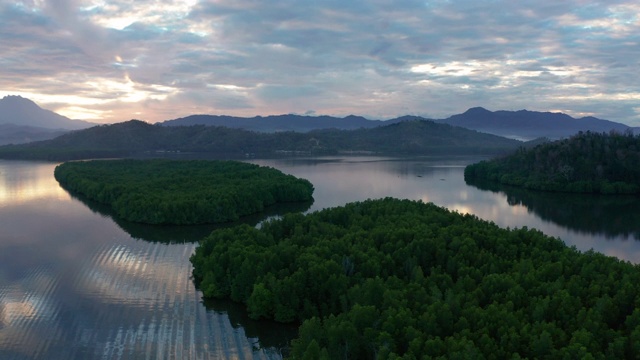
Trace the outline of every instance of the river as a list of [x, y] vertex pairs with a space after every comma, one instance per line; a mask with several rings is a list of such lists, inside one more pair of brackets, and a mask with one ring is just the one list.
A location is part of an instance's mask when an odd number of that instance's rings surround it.
[[[197, 245], [194, 241], [217, 227], [157, 227], [127, 223], [113, 218], [107, 209], [70, 195], [58, 185], [52, 175], [56, 164], [42, 162], [0, 161], [0, 359], [279, 359], [288, 339], [295, 334], [295, 327], [249, 320], [240, 305], [223, 302], [203, 302], [190, 277], [191, 266], [188, 260]], [[249, 160], [254, 163], [277, 168], [287, 173], [310, 180], [315, 185], [314, 202], [292, 208], [297, 211], [314, 211], [355, 201], [389, 196], [426, 201], [463, 213], [471, 213], [504, 227], [529, 227], [538, 229], [584, 251], [591, 249], [635, 263], [640, 263], [640, 200], [636, 197], [609, 197], [525, 192], [519, 189], [466, 185], [463, 176], [464, 166], [479, 159], [465, 157], [400, 159], [377, 157], [328, 157], [311, 159]], [[278, 216], [272, 213], [246, 220], [257, 225], [264, 217]]]

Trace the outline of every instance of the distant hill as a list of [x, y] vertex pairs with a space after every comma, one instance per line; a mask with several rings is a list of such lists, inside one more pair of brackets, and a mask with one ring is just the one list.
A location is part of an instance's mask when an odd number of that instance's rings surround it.
[[23, 126], [11, 124], [0, 124], [0, 145], [13, 144], [20, 144], [34, 141], [38, 141], [52, 139], [65, 133], [69, 130], [60, 130], [29, 126]]
[[137, 120], [109, 125], [103, 125], [71, 132], [50, 140], [20, 145], [0, 146], [0, 158], [39, 159], [60, 160], [113, 157], [148, 156], [157, 156], [169, 153], [186, 153], [231, 158], [250, 156], [264, 157], [290, 155], [328, 155], [346, 153], [358, 153], [392, 155], [479, 154], [493, 155], [509, 152], [520, 146], [521, 142], [492, 135], [424, 120], [405, 121], [400, 123], [368, 129], [348, 130], [315, 130], [307, 133], [291, 132], [264, 133], [224, 127], [199, 125], [189, 126], [167, 126], [153, 125]]
[[[367, 129], [363, 129], [340, 133], [340, 148], [358, 151], [365, 151], [369, 150], [378, 152], [410, 155], [417, 154], [425, 155], [431, 153], [484, 154], [495, 154], [500, 153], [507, 149], [514, 149], [522, 145], [522, 142], [490, 134], [481, 133], [476, 131], [438, 123], [420, 118], [412, 120], [407, 119], [398, 123]], [[310, 133], [319, 138], [330, 138], [337, 132], [329, 130], [318, 130]]]
[[[267, 133], [286, 132], [290, 131], [304, 133], [320, 130], [334, 129], [345, 130], [370, 129], [418, 119], [456, 126], [481, 132], [524, 141], [540, 138], [556, 139], [569, 137], [581, 131], [588, 131], [600, 133], [612, 130], [623, 132], [630, 130], [638, 135], [640, 128], [631, 128], [626, 125], [593, 117], [587, 117], [576, 119], [566, 114], [523, 110], [517, 111], [490, 111], [480, 107], [474, 107], [461, 114], [454, 115], [446, 119], [434, 120], [416, 116], [404, 116], [387, 120], [371, 120], [360, 116], [350, 115], [342, 118], [330, 116], [308, 116], [289, 114], [284, 115], [258, 116], [248, 118], [223, 115], [194, 115], [156, 123], [162, 127], [170, 127], [200, 125], [238, 129]], [[1, 128], [0, 145], [12, 143], [16, 144], [52, 138], [60, 133], [53, 133], [45, 129], [68, 130], [79, 130], [98, 125], [87, 121], [72, 120], [48, 110], [44, 110], [32, 101], [18, 96], [6, 96], [0, 100], [0, 125], [7, 124], [18, 126]]]
[[[497, 111], [493, 112], [480, 107], [472, 108], [461, 114], [454, 115], [446, 119], [432, 120], [441, 123], [524, 141], [540, 138], [556, 139], [569, 137], [581, 131], [602, 132], [608, 132], [612, 130], [623, 132], [630, 128], [626, 125], [593, 117], [586, 117], [577, 119], [562, 113], [538, 112], [525, 110], [515, 111]], [[351, 115], [343, 118], [328, 116], [307, 116], [288, 114], [289, 115], [259, 116], [249, 118], [219, 115], [195, 115], [157, 123], [163, 126], [182, 126], [195, 125], [220, 126], [264, 132], [272, 132], [287, 131], [306, 132], [323, 129], [341, 129], [345, 130], [368, 129], [416, 119], [425, 120], [431, 120], [425, 118], [413, 116], [405, 116], [383, 121], [379, 120], [372, 120], [359, 116]], [[636, 133], [640, 130], [631, 128]]]
[[461, 114], [455, 115], [437, 122], [458, 126], [479, 131], [522, 140], [529, 140], [544, 137], [555, 139], [568, 137], [576, 134], [581, 131], [602, 132], [608, 132], [612, 130], [623, 132], [630, 128], [626, 125], [593, 117], [585, 117], [577, 119], [562, 113], [538, 112], [525, 110], [515, 111], [497, 111], [493, 112], [480, 107], [474, 107]]
[[26, 126], [50, 129], [57, 129], [74, 130], [86, 128], [97, 125], [86, 121], [76, 120], [72, 120], [49, 110], [42, 109], [34, 102], [20, 96], [6, 96], [0, 100], [0, 124], [11, 124], [21, 126]]
[[307, 132], [320, 129], [333, 129], [352, 130], [362, 128], [371, 128], [379, 126], [391, 124], [402, 120], [390, 120], [386, 121], [370, 120], [360, 116], [349, 115], [343, 118], [328, 116], [306, 116], [290, 114], [284, 115], [276, 115], [263, 117], [257, 116], [249, 118], [220, 115], [193, 115], [181, 118], [158, 123], [163, 126], [184, 126], [195, 125], [222, 126], [230, 128], [239, 128], [253, 131], [268, 132], [292, 131], [299, 132]]

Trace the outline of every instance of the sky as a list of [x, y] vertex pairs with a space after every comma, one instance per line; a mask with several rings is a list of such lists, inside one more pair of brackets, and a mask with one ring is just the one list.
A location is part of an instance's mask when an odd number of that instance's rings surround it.
[[441, 0], [431, 1], [397, 0], [210, 0], [206, 1], [114, 0], [42, 0], [14, 1], [0, 0], [0, 97], [18, 94], [66, 117], [104, 123], [140, 119], [151, 123], [196, 114], [250, 116], [294, 113], [298, 114], [343, 116], [354, 114], [377, 120], [412, 114], [440, 120], [479, 105], [490, 110], [521, 110], [563, 112], [575, 117], [592, 116], [640, 127], [640, 2], [633, 0], [582, 1], [578, 0]]

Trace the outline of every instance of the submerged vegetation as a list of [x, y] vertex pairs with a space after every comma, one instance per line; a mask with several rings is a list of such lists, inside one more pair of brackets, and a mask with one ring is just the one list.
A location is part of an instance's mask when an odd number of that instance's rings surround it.
[[454, 213], [431, 204], [387, 198], [354, 203], [305, 215], [292, 214], [267, 222], [259, 229], [245, 225], [216, 231], [203, 240], [192, 257], [194, 279], [207, 298], [228, 298], [245, 304], [252, 318], [271, 318], [281, 322], [301, 322], [298, 337], [292, 344], [292, 358], [358, 359], [415, 358], [633, 358], [640, 356], [640, 268], [592, 251], [583, 253], [535, 230], [502, 228], [473, 216]]
[[467, 166], [465, 170], [465, 180], [471, 184], [484, 180], [493, 181], [508, 185], [520, 186], [536, 190], [587, 193], [616, 194], [640, 194], [640, 136], [635, 136], [631, 133], [622, 134], [612, 133], [608, 134], [587, 132], [579, 134], [568, 139], [543, 144], [530, 149], [521, 148], [512, 155]]
[[265, 207], [278, 203], [311, 201], [314, 186], [306, 180], [287, 175], [273, 168], [235, 161], [182, 161], [160, 160], [105, 160], [103, 161], [69, 162], [57, 166], [54, 173], [55, 177], [64, 188], [111, 207], [117, 216], [128, 221], [153, 224], [174, 224], [178, 225], [193, 224], [218, 223], [236, 220], [240, 217], [263, 211]]

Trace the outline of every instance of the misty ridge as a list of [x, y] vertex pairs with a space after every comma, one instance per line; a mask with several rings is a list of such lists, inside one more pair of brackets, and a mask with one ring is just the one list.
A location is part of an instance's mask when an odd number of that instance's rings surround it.
[[[421, 120], [450, 125], [485, 133], [525, 141], [541, 138], [556, 139], [569, 137], [581, 131], [602, 132], [616, 131], [624, 132], [630, 129], [636, 133], [640, 132], [640, 128], [633, 128], [617, 122], [590, 117], [576, 119], [566, 114], [523, 110], [517, 111], [490, 111], [480, 107], [476, 107], [444, 119], [429, 119], [419, 116], [407, 115], [387, 120], [373, 120], [360, 116], [350, 115], [345, 117], [321, 116], [312, 116], [289, 114], [265, 116], [241, 117], [222, 115], [193, 115], [155, 123], [160, 126], [171, 127], [199, 125], [237, 129], [263, 133], [290, 132], [306, 133], [318, 130], [353, 130], [368, 129], [395, 124], [411, 120]], [[31, 100], [18, 96], [7, 96], [0, 100], [0, 145], [9, 144], [18, 144], [51, 139], [73, 130], [85, 129], [100, 125], [90, 122], [71, 119], [41, 108]]]
[[571, 136], [581, 131], [602, 132], [608, 132], [612, 130], [619, 132], [625, 132], [628, 128], [640, 133], [638, 128], [632, 128], [623, 124], [591, 117], [585, 117], [577, 119], [563, 113], [541, 112], [524, 110], [514, 111], [490, 111], [481, 107], [474, 107], [461, 114], [454, 115], [445, 119], [432, 119], [419, 116], [407, 115], [387, 120], [372, 120], [359, 116], [352, 115], [342, 118], [327, 116], [278, 115], [262, 117], [258, 116], [247, 118], [218, 115], [193, 115], [158, 123], [164, 126], [180, 126], [197, 125], [220, 126], [264, 132], [292, 131], [301, 132], [331, 128], [347, 130], [363, 128], [370, 128], [398, 123], [409, 120], [423, 120], [456, 126], [481, 132], [526, 141], [541, 138], [557, 139]]

